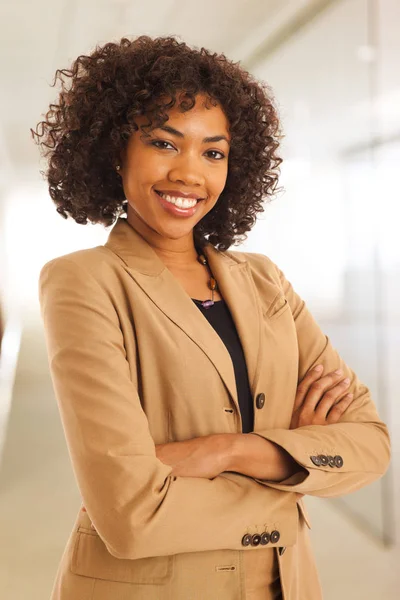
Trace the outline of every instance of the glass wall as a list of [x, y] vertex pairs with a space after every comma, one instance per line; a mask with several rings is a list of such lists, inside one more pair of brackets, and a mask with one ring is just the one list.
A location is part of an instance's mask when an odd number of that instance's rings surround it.
[[342, 356], [368, 386], [382, 418], [391, 423], [393, 450], [392, 467], [383, 479], [357, 492], [332, 501], [368, 532], [388, 543], [394, 538], [394, 499], [398, 493], [394, 486], [394, 473], [398, 471], [398, 443], [393, 434], [399, 419], [396, 404], [400, 339], [399, 314], [400, 287], [399, 198], [397, 175], [400, 151], [400, 70], [393, 64], [400, 52], [400, 4], [395, 0], [349, 0], [336, 2], [308, 24], [300, 28], [260, 62], [247, 65], [259, 77], [271, 85], [276, 97], [284, 127], [282, 178], [284, 193], [270, 205], [247, 243], [249, 249], [267, 253], [278, 263], [303, 298]]

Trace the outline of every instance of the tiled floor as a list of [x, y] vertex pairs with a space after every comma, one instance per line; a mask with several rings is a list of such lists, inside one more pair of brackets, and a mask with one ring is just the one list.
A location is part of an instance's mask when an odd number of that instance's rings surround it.
[[[0, 484], [0, 598], [7, 600], [45, 600], [49, 597], [55, 571], [80, 502], [71, 469], [56, 405], [49, 378], [41, 329], [31, 328], [23, 334], [13, 400], [4, 446]], [[399, 598], [400, 578], [400, 549], [385, 550], [374, 540], [356, 527], [329, 501], [316, 498], [306, 498], [312, 522], [311, 534], [326, 600], [395, 600]]]

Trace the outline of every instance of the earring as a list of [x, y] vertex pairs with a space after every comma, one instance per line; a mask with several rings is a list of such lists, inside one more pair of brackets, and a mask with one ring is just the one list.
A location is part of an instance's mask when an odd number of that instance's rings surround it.
[[121, 167], [120, 165], [116, 165], [115, 169], [116, 167], [116, 171], [120, 171]]

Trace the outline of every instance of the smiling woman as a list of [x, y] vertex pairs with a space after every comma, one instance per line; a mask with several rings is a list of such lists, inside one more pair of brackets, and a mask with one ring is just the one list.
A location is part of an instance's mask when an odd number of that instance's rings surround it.
[[50, 260], [41, 270], [39, 288], [51, 373], [73, 467], [83, 502], [61, 561], [51, 600], [187, 600], [191, 598], [230, 600], [320, 600], [322, 596], [308, 537], [309, 522], [301, 498], [306, 494], [330, 496], [348, 493], [380, 477], [386, 471], [390, 453], [387, 429], [378, 416], [368, 390], [336, 352], [280, 269], [265, 255], [227, 250], [244, 239], [276, 189], [279, 171], [279, 123], [268, 87], [222, 55], [194, 49], [170, 37], [152, 39], [146, 36], [98, 47], [90, 56], [80, 56], [69, 69], [56, 72], [62, 91], [33, 135], [48, 158], [49, 190], [60, 214], [83, 224], [90, 222], [114, 225], [106, 244]]
[[[221, 106], [215, 102], [211, 104], [208, 97], [204, 94], [199, 93], [191, 110], [183, 112], [178, 107], [184, 99], [184, 92], [180, 93], [178, 106], [168, 110], [168, 126], [155, 127], [148, 136], [140, 135], [140, 129], [132, 134], [126, 148], [121, 154], [121, 165], [119, 172], [122, 178], [124, 193], [128, 201], [128, 220], [133, 227], [144, 235], [152, 235], [152, 231], [162, 236], [183, 241], [187, 236], [189, 245], [193, 235], [192, 230], [215, 206], [226, 184], [228, 169], [229, 141], [229, 122]], [[138, 117], [136, 121], [138, 126], [145, 125], [147, 117]]]
[[[161, 181], [154, 179], [152, 183], [179, 192], [210, 193], [210, 197], [193, 211], [183, 212], [174, 209], [175, 216], [189, 216], [199, 247], [207, 239], [217, 247], [225, 250], [236, 241], [242, 241], [255, 222], [256, 216], [264, 210], [264, 204], [276, 191], [281, 159], [276, 154], [280, 139], [280, 126], [269, 88], [222, 55], [213, 54], [205, 49], [195, 50], [171, 37], [153, 39], [142, 36], [132, 41], [126, 39], [97, 48], [91, 55], [78, 57], [70, 69], [57, 70], [55, 82], [61, 82], [61, 91], [58, 99], [32, 134], [49, 161], [47, 175], [50, 193], [61, 216], [71, 216], [79, 223], [93, 222], [111, 225], [126, 209], [126, 184], [132, 190], [132, 178], [125, 178], [131, 170], [130, 157], [143, 159], [140, 169], [148, 161], [162, 163], [164, 170]], [[165, 180], [166, 164], [173, 165], [172, 180]], [[193, 171], [184, 182], [181, 177], [189, 162]], [[122, 182], [115, 169], [121, 163], [125, 172]], [[212, 189], [206, 191], [202, 182], [210, 176]], [[148, 199], [156, 202], [153, 193]]]

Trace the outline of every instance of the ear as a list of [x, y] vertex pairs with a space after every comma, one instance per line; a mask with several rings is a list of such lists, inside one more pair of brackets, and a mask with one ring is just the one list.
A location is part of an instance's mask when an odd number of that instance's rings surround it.
[[120, 153], [117, 162], [116, 167], [115, 167], [118, 174], [121, 175], [123, 174], [124, 166], [126, 162], [126, 158], [127, 150], [125, 147]]

